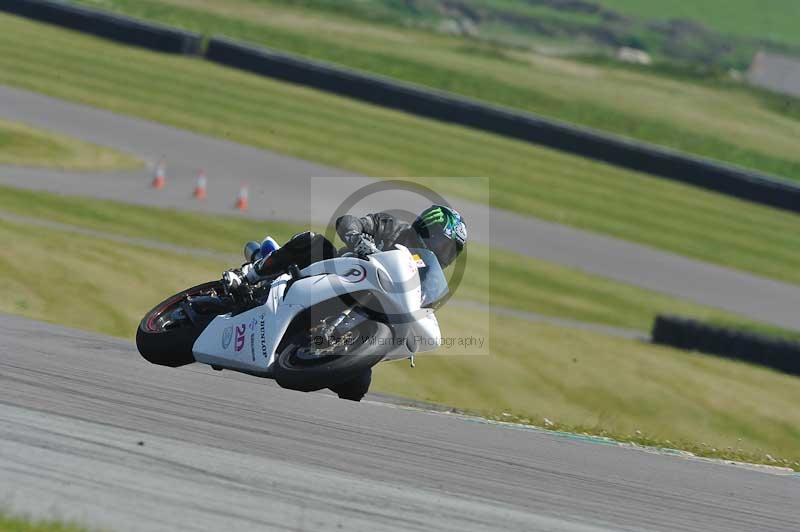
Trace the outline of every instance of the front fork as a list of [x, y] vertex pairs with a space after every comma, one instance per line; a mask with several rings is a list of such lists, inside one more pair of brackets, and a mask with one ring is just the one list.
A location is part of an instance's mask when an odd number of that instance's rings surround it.
[[348, 333], [370, 319], [369, 316], [352, 307], [345, 310], [332, 319], [330, 323], [326, 323], [321, 332], [321, 335], [326, 343], [331, 343], [343, 337]]

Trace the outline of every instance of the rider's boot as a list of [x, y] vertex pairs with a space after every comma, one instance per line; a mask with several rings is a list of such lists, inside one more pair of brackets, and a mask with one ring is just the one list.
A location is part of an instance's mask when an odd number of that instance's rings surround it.
[[253, 263], [268, 256], [281, 247], [271, 236], [267, 236], [261, 243], [254, 241], [248, 242], [245, 246], [245, 258], [248, 262]]
[[223, 274], [223, 282], [230, 291], [235, 291], [247, 283], [253, 284], [259, 281], [263, 276], [256, 274], [254, 264], [267, 258], [274, 252], [281, 248], [272, 236], [268, 236], [260, 243], [256, 241], [251, 241], [245, 244], [244, 251], [244, 255], [247, 262], [240, 270], [229, 270]]
[[262, 242], [260, 248], [259, 258], [266, 258], [281, 247], [271, 236], [267, 236]]

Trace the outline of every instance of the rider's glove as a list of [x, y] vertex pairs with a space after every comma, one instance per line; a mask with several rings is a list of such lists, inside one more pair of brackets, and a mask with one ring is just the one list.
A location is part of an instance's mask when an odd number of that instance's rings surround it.
[[358, 256], [363, 258], [380, 251], [375, 244], [373, 238], [369, 235], [365, 234], [361, 234], [352, 247], [354, 253]]

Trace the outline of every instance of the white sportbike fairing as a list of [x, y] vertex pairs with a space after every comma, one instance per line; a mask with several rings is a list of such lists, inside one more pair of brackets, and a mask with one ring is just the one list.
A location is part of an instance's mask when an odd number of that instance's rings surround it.
[[[281, 275], [260, 287], [250, 304], [225, 306], [227, 301], [218, 284], [209, 283], [170, 298], [150, 312], [142, 321], [137, 339], [140, 353], [151, 362], [172, 367], [195, 361], [208, 364], [217, 369], [228, 369], [264, 377], [274, 377], [282, 386], [307, 391], [331, 386], [380, 361], [413, 358], [416, 354], [434, 349], [441, 343], [441, 332], [433, 310], [447, 295], [447, 280], [434, 255], [428, 250], [406, 248], [398, 245], [396, 249], [374, 254], [367, 259], [343, 257], [320, 261], [302, 270]], [[178, 352], [187, 349], [191, 340], [191, 354]]]

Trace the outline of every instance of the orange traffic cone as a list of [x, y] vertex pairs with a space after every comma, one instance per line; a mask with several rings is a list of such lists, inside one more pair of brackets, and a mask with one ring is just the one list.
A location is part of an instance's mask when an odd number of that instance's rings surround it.
[[205, 200], [207, 196], [207, 179], [205, 171], [200, 170], [197, 176], [196, 185], [193, 194], [193, 198], [200, 200]]
[[247, 185], [241, 185], [237, 198], [236, 205], [236, 209], [243, 211], [247, 211], [249, 207], [249, 194]]
[[156, 189], [161, 189], [165, 187], [166, 181], [166, 165], [165, 160], [161, 159], [156, 167], [155, 174], [151, 186]]

